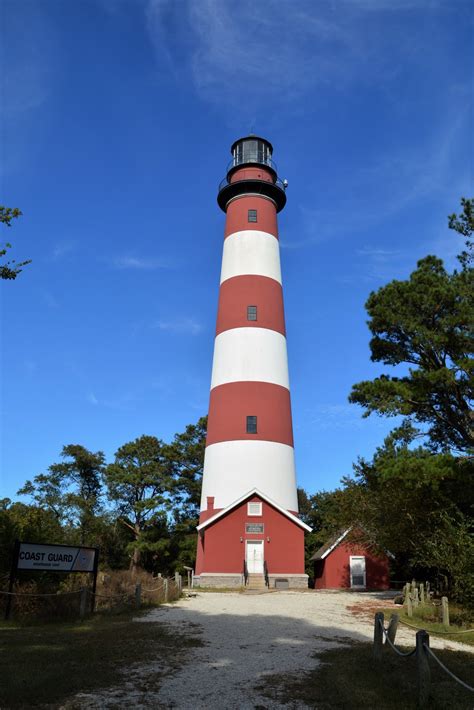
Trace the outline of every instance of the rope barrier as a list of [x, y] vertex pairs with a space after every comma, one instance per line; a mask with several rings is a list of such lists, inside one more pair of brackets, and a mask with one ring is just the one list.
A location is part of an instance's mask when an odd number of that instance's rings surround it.
[[[474, 633], [474, 629], [466, 629], [468, 630], [454, 631], [431, 631], [432, 634], [437, 635], [454, 635], [470, 633]], [[420, 627], [416, 626], [405, 621], [401, 619], [399, 621], [400, 623], [416, 630], [420, 630]]]
[[474, 687], [470, 686], [459, 678], [448, 669], [434, 653], [428, 645], [423, 644], [424, 649], [429, 653], [432, 658], [434, 658], [440, 667], [453, 679], [469, 691], [474, 692]]
[[80, 594], [82, 590], [77, 590], [75, 591], [66, 592], [50, 593], [18, 593], [14, 592], [0, 591], [0, 593], [7, 596], [30, 597], [56, 597], [76, 594]]
[[386, 640], [394, 651], [400, 656], [404, 657], [408, 657], [414, 655], [416, 652], [416, 648], [409, 652], [402, 652], [393, 644], [388, 635], [388, 633], [383, 624], [381, 620], [378, 620], [385, 636]]
[[107, 599], [121, 598], [133, 596], [134, 592], [125, 592], [121, 594], [117, 595], [104, 595], [96, 593], [90, 592], [90, 594], [94, 594], [95, 597]]

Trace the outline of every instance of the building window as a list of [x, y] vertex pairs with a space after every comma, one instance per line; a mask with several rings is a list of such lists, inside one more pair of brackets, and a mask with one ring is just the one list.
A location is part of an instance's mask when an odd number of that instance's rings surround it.
[[262, 514], [262, 503], [260, 502], [249, 502], [248, 505], [247, 514], [250, 516], [261, 516]]
[[257, 321], [257, 306], [247, 306], [247, 320], [250, 321]]
[[255, 209], [249, 209], [248, 212], [248, 222], [251, 222], [256, 223], [257, 221], [257, 210]]
[[246, 421], [247, 419], [247, 423], [246, 430], [248, 434], [256, 434], [257, 432], [257, 416], [247, 416]]

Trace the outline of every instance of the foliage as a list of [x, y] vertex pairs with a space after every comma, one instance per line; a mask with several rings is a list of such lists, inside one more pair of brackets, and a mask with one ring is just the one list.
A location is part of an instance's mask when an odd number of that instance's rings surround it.
[[406, 421], [424, 425], [429, 444], [433, 449], [467, 451], [472, 447], [472, 420], [471, 411], [474, 395], [473, 378], [474, 362], [472, 356], [474, 312], [474, 286], [473, 271], [468, 269], [448, 275], [440, 260], [432, 255], [418, 261], [418, 266], [407, 281], [393, 281], [370, 295], [366, 305], [370, 318], [368, 324], [373, 336], [370, 342], [371, 360], [393, 366], [402, 365], [408, 366], [406, 373], [399, 376], [382, 375], [371, 381], [364, 381], [354, 385], [349, 400], [366, 408], [365, 417], [374, 412], [387, 416], [402, 415]]
[[77, 444], [71, 444], [63, 447], [61, 455], [65, 460], [50, 466], [47, 473], [38, 475], [31, 481], [27, 481], [23, 487], [18, 491], [18, 495], [30, 495], [37, 505], [52, 511], [59, 523], [71, 526], [77, 525], [80, 544], [91, 544], [97, 517], [102, 508], [101, 497], [102, 491], [101, 476], [104, 469], [105, 459], [104, 455], [101, 451], [94, 453]]
[[472, 252], [474, 245], [472, 238], [474, 231], [474, 198], [467, 199], [461, 197], [461, 203], [462, 211], [460, 215], [455, 214], [449, 215], [449, 228], [454, 230], [466, 238], [466, 247], [468, 251], [464, 250], [458, 258], [463, 268], [468, 268], [472, 262], [473, 258]]
[[172, 489], [172, 479], [170, 462], [165, 453], [165, 444], [154, 436], [144, 435], [120, 447], [115, 454], [115, 462], [108, 465], [105, 471], [105, 478], [110, 499], [114, 502], [123, 523], [133, 532], [133, 542], [128, 546], [132, 553], [131, 566], [134, 571], [140, 566], [142, 552], [151, 552], [158, 553], [167, 544], [161, 535], [155, 541], [145, 534], [152, 527], [166, 528], [166, 515], [170, 508], [170, 496]]
[[[22, 268], [31, 262], [31, 260], [27, 260], [22, 262], [16, 263], [15, 259], [10, 261], [6, 261], [4, 264], [0, 264], [0, 279], [14, 280], [22, 270]], [[7, 227], [11, 227], [12, 220], [17, 218], [23, 214], [18, 208], [10, 208], [0, 205], [0, 223], [4, 223]], [[11, 243], [7, 242], [2, 246], [0, 243], [0, 258], [5, 256], [7, 250], [11, 248]]]

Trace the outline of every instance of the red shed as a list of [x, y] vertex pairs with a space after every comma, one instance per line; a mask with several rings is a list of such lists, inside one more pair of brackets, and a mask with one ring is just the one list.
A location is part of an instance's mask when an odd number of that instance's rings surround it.
[[331, 537], [311, 558], [314, 562], [315, 589], [327, 589], [384, 590], [389, 589], [389, 559], [390, 553], [382, 553], [376, 552], [371, 545], [353, 541], [347, 539], [351, 527]]

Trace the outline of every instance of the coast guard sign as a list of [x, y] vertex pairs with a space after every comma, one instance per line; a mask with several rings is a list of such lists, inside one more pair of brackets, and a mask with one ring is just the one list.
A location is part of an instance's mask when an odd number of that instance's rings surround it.
[[96, 571], [96, 559], [98, 550], [94, 548], [26, 543], [20, 542], [17, 549], [16, 569], [20, 570], [41, 571], [72, 572], [88, 572], [92, 573]]

